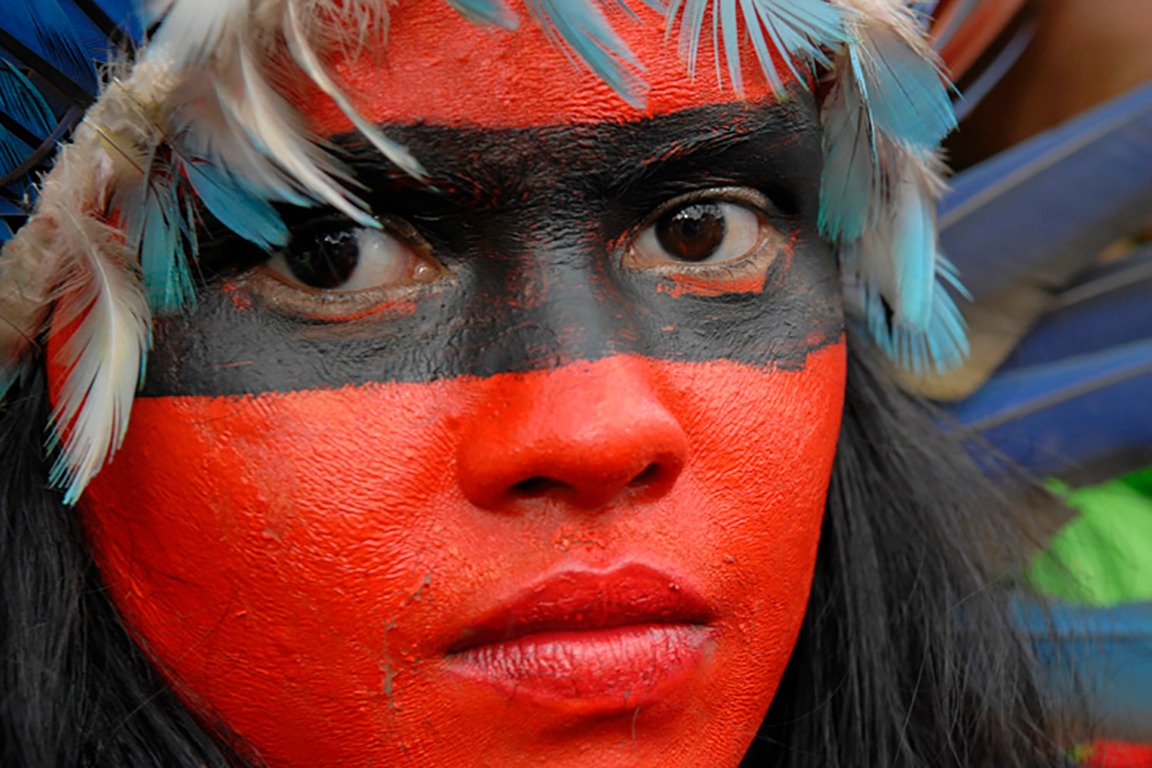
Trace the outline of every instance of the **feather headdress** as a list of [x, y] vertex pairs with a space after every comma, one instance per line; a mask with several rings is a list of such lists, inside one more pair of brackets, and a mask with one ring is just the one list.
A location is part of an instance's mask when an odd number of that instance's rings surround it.
[[[379, 226], [356, 195], [352, 176], [277, 86], [286, 78], [306, 78], [328, 96], [382, 155], [416, 178], [423, 173], [418, 160], [365, 119], [326, 64], [335, 50], [379, 50], [386, 42], [391, 0], [148, 0], [141, 18], [129, 13], [130, 0], [18, 0], [0, 28], [0, 175], [0, 223], [29, 217], [23, 227], [0, 226], [0, 240], [10, 233], [0, 261], [0, 395], [20, 376], [39, 340], [50, 336], [51, 364], [64, 373], [56, 395], [51, 440], [60, 447], [53, 476], [73, 502], [122, 439], [149, 343], [151, 315], [176, 312], [195, 298], [188, 266], [196, 259], [196, 214], [200, 206], [240, 236], [267, 250], [285, 244], [288, 233], [275, 205], [329, 205], [365, 227]], [[935, 198], [941, 188], [937, 145], [954, 125], [947, 88], [916, 16], [902, 0], [673, 0], [667, 4], [641, 0], [659, 12], [693, 72], [703, 36], [710, 26], [717, 67], [738, 94], [743, 88], [746, 45], [777, 92], [787, 81], [828, 83], [822, 114], [826, 163], [822, 186], [821, 229], [840, 249], [850, 302], [891, 358], [912, 369], [949, 366], [965, 354], [965, 329], [948, 290], [959, 290], [956, 275], [937, 249]], [[524, 0], [524, 12], [580, 65], [587, 67], [634, 105], [645, 102], [643, 65], [613, 29], [604, 5], [633, 12], [626, 0]], [[442, 0], [473, 22], [511, 28], [522, 22], [513, 4], [504, 0]], [[125, 63], [96, 67], [110, 55], [86, 45], [80, 28], [121, 45], [152, 29], [152, 38]], [[39, 188], [26, 181], [63, 135], [75, 129]], [[90, 106], [85, 114], [52, 108], [25, 74], [32, 71], [52, 89], [51, 102]]]

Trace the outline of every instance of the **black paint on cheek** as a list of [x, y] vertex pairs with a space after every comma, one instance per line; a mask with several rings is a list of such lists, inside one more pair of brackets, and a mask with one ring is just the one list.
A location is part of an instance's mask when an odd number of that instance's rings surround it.
[[[387, 310], [354, 321], [326, 323], [285, 314], [242, 279], [227, 290], [217, 284], [204, 290], [192, 314], [159, 322], [143, 395], [232, 395], [396, 381], [413, 382], [541, 369], [625, 352], [678, 361], [731, 360], [759, 367], [803, 368], [809, 353], [841, 338], [843, 322], [835, 257], [815, 233], [820, 142], [811, 108], [792, 103], [767, 107], [767, 117], [746, 106], [696, 110], [640, 123], [480, 132], [431, 126], [391, 131], [423, 157], [435, 158], [434, 171], [481, 182], [459, 199], [422, 204], [378, 178], [373, 186], [386, 200], [387, 210], [424, 225], [423, 233], [452, 272], [452, 279], [423, 287], [401, 311]], [[780, 202], [778, 228], [798, 234], [791, 253], [780, 252], [769, 268], [763, 290], [709, 296], [670, 290], [670, 279], [654, 271], [623, 270], [618, 254], [621, 237], [659, 206], [687, 190], [729, 185], [756, 187]], [[720, 124], [733, 125], [731, 146], [691, 131]], [[678, 156], [664, 146], [697, 147]]]
[[619, 353], [634, 353], [662, 359], [697, 362], [726, 359], [759, 367], [802, 368], [809, 353], [841, 338], [843, 325], [837, 279], [823, 243], [797, 249], [791, 267], [779, 259], [762, 293], [675, 296], [656, 288], [662, 279], [654, 274], [629, 274], [616, 290], [606, 289], [587, 271], [565, 262], [517, 278], [537, 282], [541, 300], [527, 301], [506, 294], [507, 281], [484, 277], [430, 291], [416, 303], [416, 312], [400, 317], [383, 316], [331, 328], [279, 315], [257, 304], [240, 310], [223, 292], [206, 297], [192, 316], [168, 321], [159, 329], [143, 395], [225, 395], [321, 388], [386, 381], [418, 382], [467, 375], [480, 376], [553, 367], [579, 360], [594, 360]]

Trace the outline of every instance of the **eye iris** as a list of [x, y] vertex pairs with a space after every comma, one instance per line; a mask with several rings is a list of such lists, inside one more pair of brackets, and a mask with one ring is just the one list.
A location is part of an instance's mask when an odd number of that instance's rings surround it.
[[703, 261], [713, 255], [723, 243], [727, 232], [727, 225], [721, 205], [713, 203], [702, 203], [683, 207], [660, 219], [655, 226], [658, 241], [668, 254], [678, 259], [691, 262]]
[[335, 289], [349, 280], [356, 268], [360, 257], [360, 245], [355, 231], [338, 231], [324, 234], [314, 238], [303, 248], [291, 248], [285, 255], [285, 262], [295, 278], [305, 285], [319, 289]]

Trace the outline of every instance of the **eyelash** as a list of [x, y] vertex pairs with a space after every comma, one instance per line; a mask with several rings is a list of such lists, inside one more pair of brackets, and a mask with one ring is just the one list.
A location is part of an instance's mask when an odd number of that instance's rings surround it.
[[[669, 275], [680, 274], [695, 275], [697, 279], [716, 279], [719, 283], [768, 269], [778, 250], [770, 241], [773, 233], [779, 236], [777, 246], [788, 236], [774, 223], [786, 217], [765, 194], [747, 187], [713, 187], [686, 192], [665, 202], [625, 231], [619, 239], [616, 259], [620, 267], [627, 271]], [[347, 291], [310, 287], [286, 275], [282, 266], [285, 256], [293, 247], [323, 249], [322, 238], [330, 235], [357, 236], [358, 259], [364, 255], [361, 231], [342, 218], [329, 213], [312, 219], [294, 228], [292, 242], [283, 252], [266, 257], [262, 265], [245, 273], [238, 280], [278, 312], [319, 321], [338, 322], [386, 311], [398, 301], [410, 301], [420, 294], [452, 282], [452, 271], [434, 254], [432, 245], [409, 221], [396, 217], [383, 217], [381, 233], [400, 244], [431, 270], [423, 278]], [[694, 205], [735, 208], [752, 214], [759, 229], [756, 243], [737, 258], [705, 263], [668, 259], [635, 258], [639, 241], [667, 215], [690, 208]], [[277, 258], [281, 260], [281, 267], [274, 266]], [[353, 270], [362, 266], [358, 260]]]

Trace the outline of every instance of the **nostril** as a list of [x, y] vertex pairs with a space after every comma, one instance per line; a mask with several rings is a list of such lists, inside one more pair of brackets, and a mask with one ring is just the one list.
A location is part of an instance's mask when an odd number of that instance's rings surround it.
[[656, 483], [663, 472], [660, 464], [653, 462], [631, 480], [629, 484], [632, 487], [640, 487]]
[[514, 496], [525, 498], [535, 498], [543, 496], [554, 490], [562, 488], [569, 488], [568, 484], [543, 476], [534, 476], [519, 482], [512, 486], [511, 491]]
[[456, 469], [460, 489], [475, 506], [490, 511], [512, 510], [524, 504], [594, 511], [611, 506], [614, 500], [633, 506], [657, 500], [672, 488], [688, 460], [687, 437], [678, 420], [656, 395], [644, 360], [613, 356], [591, 363], [567, 366], [496, 380], [462, 417]]

